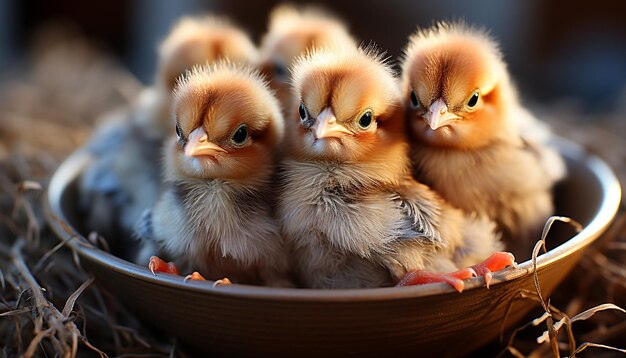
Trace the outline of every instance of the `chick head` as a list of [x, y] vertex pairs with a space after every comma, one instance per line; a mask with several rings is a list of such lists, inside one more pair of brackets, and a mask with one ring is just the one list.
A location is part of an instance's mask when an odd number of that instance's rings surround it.
[[184, 17], [175, 25], [169, 35], [161, 44], [159, 48], [159, 57], [157, 85], [168, 94], [172, 91], [179, 77], [194, 66], [225, 59], [235, 63], [250, 64], [257, 61], [258, 51], [246, 33], [236, 27], [224, 18], [209, 16], [198, 18]]
[[434, 146], [471, 149], [488, 145], [509, 128], [506, 119], [508, 76], [500, 51], [496, 43], [483, 31], [471, 28], [461, 23], [453, 24], [440, 23], [430, 29], [420, 30], [410, 37], [402, 66], [403, 78], [402, 86], [404, 102], [407, 107], [408, 125], [410, 135], [419, 140]]
[[384, 153], [398, 143], [403, 143], [403, 110], [400, 99], [400, 93], [393, 71], [383, 59], [383, 55], [371, 47], [364, 49], [357, 48], [331, 49], [316, 49], [309, 54], [298, 59], [293, 69], [293, 93], [300, 103], [287, 111], [288, 120], [296, 124], [292, 126], [297, 133], [289, 133], [293, 155], [304, 159], [340, 162], [355, 162], [373, 160], [384, 157]]
[[296, 7], [289, 5], [280, 5], [273, 10], [270, 15], [268, 33], [262, 38], [260, 52], [260, 70], [271, 80], [270, 84], [278, 93], [279, 98], [285, 103], [285, 99], [289, 98], [290, 93], [289, 82], [289, 69], [296, 58], [317, 47], [345, 46], [356, 47], [354, 39], [349, 34], [345, 25], [338, 19], [324, 10], [314, 7]]
[[219, 62], [215, 64], [195, 67], [185, 76], [181, 78], [174, 91], [174, 114], [176, 121], [175, 128], [177, 139], [170, 152], [173, 170], [187, 177], [202, 179], [214, 179], [219, 178], [240, 181], [252, 181], [259, 178], [266, 178], [271, 171], [276, 150], [282, 139], [284, 125], [278, 102], [258, 72], [247, 67], [226, 62]]

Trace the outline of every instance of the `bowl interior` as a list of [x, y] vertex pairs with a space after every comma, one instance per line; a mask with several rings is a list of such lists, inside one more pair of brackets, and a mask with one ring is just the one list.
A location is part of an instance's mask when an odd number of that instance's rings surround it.
[[[585, 231], [591, 230], [596, 231], [600, 228], [606, 226], [614, 215], [621, 199], [621, 190], [618, 182], [611, 170], [599, 159], [585, 152], [579, 146], [564, 140], [557, 140], [557, 144], [566, 160], [568, 172], [567, 178], [556, 185], [554, 189], [555, 207], [555, 215], [570, 217], [586, 227]], [[57, 206], [55, 215], [65, 220], [78, 233], [85, 236], [89, 233], [89, 229], [85, 227], [82, 213], [77, 206], [78, 200], [77, 179], [84, 167], [90, 162], [91, 158], [79, 151], [60, 168], [51, 184], [51, 188], [56, 185], [56, 190], [50, 192], [51, 203]], [[553, 225], [548, 237], [547, 244], [549, 251], [562, 245], [561, 250], [571, 250], [575, 247], [587, 244], [588, 235], [578, 235], [571, 225], [558, 222]], [[530, 253], [522, 254], [517, 253], [516, 258], [518, 263], [522, 262], [521, 266], [530, 266]], [[119, 255], [115, 252], [110, 255], [100, 251], [96, 256], [100, 259], [109, 260]], [[144, 269], [127, 261], [123, 261], [124, 268], [133, 270]], [[551, 259], [548, 254], [542, 254], [538, 260], [539, 264]], [[593, 222], [593, 228], [588, 227]], [[119, 265], [121, 260], [115, 260]]]
[[[47, 218], [56, 234], [77, 251], [99, 280], [146, 321], [164, 328], [202, 351], [220, 354], [295, 354], [311, 356], [347, 353], [414, 355], [462, 354], [494, 339], [502, 329], [509, 327], [524, 316], [536, 304], [515, 300], [521, 290], [533, 291], [532, 263], [526, 260], [517, 268], [495, 273], [492, 288], [486, 289], [482, 278], [469, 279], [462, 295], [443, 283], [408, 287], [341, 290], [283, 289], [243, 285], [234, 285], [214, 288], [209, 284], [197, 282], [183, 282], [183, 278], [170, 275], [153, 276], [148, 270], [92, 247], [76, 237], [88, 232], [81, 227], [82, 218], [76, 206], [77, 201], [76, 178], [92, 158], [78, 151], [60, 167], [49, 185]], [[552, 249], [538, 258], [538, 275], [544, 293], [548, 295], [574, 266], [587, 246], [605, 230], [615, 215], [621, 198], [620, 187], [614, 175], [603, 162], [566, 141], [558, 144], [567, 161], [569, 177], [555, 188], [557, 215], [571, 216], [586, 227], [578, 234], [566, 224], [556, 225], [547, 240]], [[452, 349], [451, 340], [459, 343]]]

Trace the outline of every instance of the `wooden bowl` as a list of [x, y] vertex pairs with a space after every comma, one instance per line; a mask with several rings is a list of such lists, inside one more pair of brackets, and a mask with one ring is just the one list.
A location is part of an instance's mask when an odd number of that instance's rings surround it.
[[[449, 286], [442, 283], [395, 288], [319, 290], [315, 289], [280, 289], [236, 284], [214, 288], [207, 282], [184, 282], [182, 278], [163, 274], [155, 277], [148, 269], [123, 260], [89, 245], [75, 228], [81, 227], [77, 205], [76, 179], [93, 158], [79, 150], [65, 161], [52, 178], [47, 195], [47, 220], [58, 237], [79, 253], [83, 264], [92, 271], [101, 285], [108, 289], [148, 323], [162, 328], [178, 336], [180, 340], [206, 353], [225, 355], [293, 355], [307, 356], [357, 354], [378, 355], [459, 355], [477, 348], [497, 337], [502, 330], [515, 324], [535, 305], [529, 301], [518, 299], [523, 289], [534, 293], [532, 261], [525, 261], [516, 268], [495, 273], [491, 288], [487, 290], [481, 277], [467, 280], [465, 292], [459, 294]], [[571, 143], [559, 140], [558, 145], [567, 162], [569, 176], [555, 191], [558, 215], [570, 216], [585, 226], [579, 234], [564, 224], [558, 225], [547, 241], [554, 244], [548, 252], [538, 257], [538, 274], [544, 296], [549, 295], [577, 263], [587, 246], [603, 234], [616, 214], [621, 198], [621, 190], [615, 175], [601, 160]]]

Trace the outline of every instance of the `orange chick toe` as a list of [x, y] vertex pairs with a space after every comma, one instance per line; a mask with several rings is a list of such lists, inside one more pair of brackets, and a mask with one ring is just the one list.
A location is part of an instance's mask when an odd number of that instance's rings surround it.
[[229, 285], [233, 283], [227, 278], [222, 278], [224, 279], [217, 280], [214, 282], [213, 287], [215, 287], [221, 285]]
[[480, 276], [484, 276], [487, 288], [489, 288], [492, 277], [492, 273], [503, 269], [509, 266], [515, 266], [515, 260], [514, 255], [508, 252], [496, 252], [490, 256], [480, 264], [474, 265], [471, 268]]
[[206, 281], [206, 280], [199, 272], [195, 271], [191, 274], [186, 276], [184, 280], [186, 281], [190, 280], [201, 281]]
[[396, 286], [407, 286], [416, 285], [439, 282], [444, 282], [449, 284], [459, 292], [462, 292], [464, 288], [464, 284], [463, 280], [469, 278], [476, 276], [476, 272], [471, 268], [466, 268], [450, 273], [438, 273], [421, 270], [416, 270], [408, 272], [398, 283]]
[[157, 272], [179, 275], [178, 267], [172, 262], [167, 263], [158, 257], [156, 256], [151, 256], [149, 262], [148, 267], [155, 276]]

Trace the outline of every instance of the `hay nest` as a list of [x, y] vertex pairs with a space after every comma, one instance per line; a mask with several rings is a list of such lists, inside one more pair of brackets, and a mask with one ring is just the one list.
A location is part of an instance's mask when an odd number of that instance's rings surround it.
[[[74, 32], [56, 29], [47, 31], [35, 41], [30, 58], [34, 61], [17, 72], [14, 78], [0, 85], [0, 295], [0, 332], [4, 332], [0, 345], [5, 356], [27, 356], [52, 355], [70, 357], [83, 353], [122, 356], [184, 356], [172, 339], [144, 326], [112, 296], [99, 288], [81, 267], [79, 258], [56, 239], [43, 221], [41, 198], [51, 174], [66, 156], [87, 140], [98, 117], [115, 108], [128, 105], [142, 88], [136, 79], [108, 55], [96, 49]], [[516, 330], [503, 335], [502, 340], [480, 351], [477, 355], [525, 356], [578, 355], [580, 351], [600, 347], [594, 354], [626, 353], [626, 321], [619, 307], [626, 307], [626, 214], [622, 211], [604, 238], [591, 247], [571, 276], [549, 299], [536, 293], [528, 298], [541, 301], [542, 306]], [[543, 113], [560, 135], [580, 143], [607, 160], [623, 182], [626, 177], [626, 142], [615, 133], [626, 133], [626, 128], [618, 114], [595, 117], [580, 116], [575, 104], [552, 106]]]

